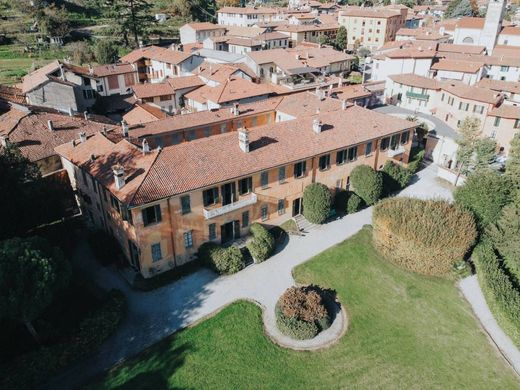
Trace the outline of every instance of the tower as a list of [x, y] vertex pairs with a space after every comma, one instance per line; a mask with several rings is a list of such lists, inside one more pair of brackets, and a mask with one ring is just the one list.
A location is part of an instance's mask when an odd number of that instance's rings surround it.
[[487, 8], [484, 26], [479, 39], [479, 45], [485, 46], [487, 51], [488, 55], [491, 54], [495, 45], [497, 40], [498, 34], [502, 26], [502, 22], [505, 10], [506, 2], [505, 0], [490, 0]]

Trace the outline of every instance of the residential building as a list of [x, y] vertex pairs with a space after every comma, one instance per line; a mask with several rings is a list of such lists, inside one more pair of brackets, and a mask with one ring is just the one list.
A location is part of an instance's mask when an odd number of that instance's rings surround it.
[[436, 80], [415, 74], [395, 74], [388, 77], [385, 87], [385, 102], [411, 110], [427, 114], [431, 114], [437, 106], [436, 92], [440, 90], [440, 85]]
[[421, 76], [427, 76], [429, 73], [436, 54], [435, 50], [431, 48], [416, 48], [410, 47], [408, 48], [398, 49], [385, 51], [372, 57], [372, 62], [369, 74], [370, 80], [375, 81], [386, 81], [389, 76], [392, 75], [412, 73]]
[[156, 121], [167, 118], [169, 116], [159, 108], [146, 103], [135, 103], [133, 107], [128, 112], [123, 115], [123, 121], [130, 126], [135, 125], [142, 125], [142, 124]]
[[334, 42], [339, 27], [339, 23], [324, 24], [318, 23], [320, 24], [311, 24], [293, 25], [289, 24], [284, 26], [278, 26], [275, 31], [285, 34], [289, 37], [289, 46], [294, 47], [303, 42], [317, 43], [321, 43], [323, 39], [325, 39], [330, 42]]
[[500, 151], [507, 155], [509, 152], [511, 140], [520, 130], [520, 106], [511, 104], [503, 104], [498, 107], [491, 109], [485, 119], [483, 129], [483, 134], [491, 138], [495, 139], [500, 150]]
[[464, 83], [468, 85], [475, 85], [485, 74], [485, 67], [483, 62], [477, 61], [464, 60], [464, 61], [445, 58], [441, 58], [431, 66], [431, 77], [439, 81], [452, 80], [456, 80]]
[[92, 87], [100, 96], [123, 95], [130, 93], [133, 86], [139, 82], [137, 68], [134, 64], [124, 63], [118, 63], [116, 64], [109, 64], [89, 67], [89, 73], [87, 77], [90, 77]]
[[222, 7], [217, 11], [218, 23], [219, 25], [251, 27], [258, 24], [282, 19], [277, 9], [264, 7]]
[[205, 22], [200, 23], [188, 23], [179, 28], [180, 38], [181, 44], [202, 43], [206, 38], [211, 37], [218, 37], [226, 34], [226, 28], [221, 25]]

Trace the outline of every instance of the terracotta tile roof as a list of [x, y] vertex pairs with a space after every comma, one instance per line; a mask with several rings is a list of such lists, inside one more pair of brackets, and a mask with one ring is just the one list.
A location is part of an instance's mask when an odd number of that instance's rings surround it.
[[143, 58], [150, 59], [171, 64], [178, 64], [182, 62], [188, 58], [193, 55], [192, 53], [182, 52], [164, 48], [156, 46], [150, 46], [148, 47], [140, 48], [133, 51], [122, 57], [121, 60], [123, 62], [134, 63]]
[[436, 23], [434, 28], [439, 29], [443, 27], [444, 27], [445, 31], [454, 31], [457, 26], [457, 24], [459, 20], [455, 19], [446, 19], [439, 23]]
[[340, 100], [327, 97], [322, 99], [313, 92], [307, 91], [283, 96], [280, 102], [276, 108], [277, 112], [281, 112], [298, 118], [305, 116], [315, 115], [318, 110], [323, 113], [341, 110], [342, 104]]
[[22, 82], [22, 86], [21, 88], [23, 93], [27, 93], [36, 88], [48, 80], [48, 75], [58, 70], [60, 66], [60, 61], [56, 60], [38, 69], [23, 77]]
[[485, 20], [485, 18], [469, 17], [462, 17], [457, 23], [457, 28], [478, 29], [483, 29]]
[[168, 118], [168, 115], [156, 107], [152, 106], [148, 104], [136, 103], [134, 107], [130, 111], [123, 115], [123, 119], [129, 126], [152, 122], [162, 119]]
[[158, 96], [173, 95], [174, 91], [170, 84], [166, 82], [160, 83], [154, 83], [136, 84], [132, 86], [133, 92], [137, 99], [141, 99], [154, 97]]
[[397, 75], [390, 75], [389, 78], [395, 82], [404, 85], [435, 90], [440, 89], [440, 85], [437, 80], [421, 76], [414, 74], [399, 74]]
[[474, 100], [495, 105], [496, 105], [503, 99], [503, 95], [491, 90], [474, 86], [470, 86], [459, 81], [452, 80], [441, 83], [441, 89], [458, 97], [470, 100]]
[[279, 12], [278, 9], [274, 8], [262, 7], [222, 7], [216, 12], [219, 13], [224, 13], [247, 14], [275, 14]]
[[377, 51], [377, 53], [398, 49], [409, 48], [420, 48], [426, 50], [436, 50], [437, 44], [436, 42], [426, 42], [415, 40], [404, 40], [400, 41], [391, 41], [385, 42], [383, 46], [380, 47]]
[[520, 94], [520, 82], [513, 82], [501, 80], [495, 80], [484, 78], [477, 83], [477, 86], [489, 89], [500, 92], [506, 92]]
[[520, 56], [520, 47], [516, 46], [502, 45], [496, 45], [493, 50], [493, 55], [500, 56]]
[[228, 45], [233, 45], [247, 47], [251, 47], [260, 46], [262, 45], [262, 41], [249, 38], [230, 37], [227, 41]]
[[229, 26], [225, 25], [227, 36], [232, 36], [249, 38], [253, 38], [267, 31], [266, 28], [257, 27], [253, 26], [254, 27], [236, 26]]
[[331, 24], [323, 24], [301, 25], [290, 25], [280, 26], [276, 28], [277, 31], [288, 32], [314, 32], [328, 30], [335, 30], [339, 29], [339, 23], [333, 23]]
[[331, 92], [336, 95], [338, 99], [343, 100], [352, 100], [369, 97], [373, 94], [362, 85], [346, 85], [339, 87], [333, 88]]
[[322, 47], [302, 46], [300, 45], [291, 49], [274, 49], [246, 53], [255, 63], [259, 64], [274, 63], [282, 69], [287, 70], [301, 68], [306, 66], [315, 67], [320, 67], [329, 65], [333, 63], [352, 60], [353, 56], [335, 50], [329, 47]]
[[402, 16], [401, 15], [400, 11], [387, 8], [379, 7], [358, 7], [350, 6], [345, 9], [340, 11], [340, 15], [345, 16], [356, 17], [379, 18], [389, 18], [398, 16]]
[[193, 88], [199, 87], [204, 85], [204, 83], [198, 76], [195, 75], [191, 76], [185, 76], [173, 78], [169, 78], [165, 81], [176, 91], [184, 89]]
[[212, 30], [225, 29], [226, 27], [222, 25], [215, 24], [207, 22], [201, 22], [197, 23], [195, 22], [191, 22], [193, 23], [188, 23], [184, 26], [188, 26], [197, 31], [205, 31]]
[[[100, 133], [96, 133], [88, 138], [84, 143], [76, 142], [74, 146], [69, 142], [56, 148], [56, 152], [93, 176], [102, 186], [106, 188], [120, 200], [125, 203], [131, 203], [134, 196], [145, 179], [150, 168], [153, 164], [159, 154], [159, 151], [153, 150], [145, 154], [136, 146], [124, 139], [119, 142], [114, 143]], [[118, 190], [115, 185], [112, 167], [119, 164], [125, 168], [125, 184], [122, 188]]]
[[503, 27], [503, 28], [500, 33], [500, 35], [520, 35], [520, 27], [508, 26], [510, 27]]
[[30, 111], [24, 107], [20, 107], [20, 109], [12, 108], [8, 111], [0, 116], [0, 136], [8, 136], [11, 131], [16, 127], [23, 118], [30, 114]]
[[272, 92], [268, 85], [264, 84], [257, 84], [238, 77], [232, 77], [219, 85], [215, 87], [213, 87], [206, 85], [199, 88], [186, 94], [185, 97], [200, 103], [205, 103], [208, 101], [221, 104], [236, 101], [242, 99], [266, 95]]
[[[95, 122], [91, 120], [87, 121], [82, 117], [72, 117], [61, 114], [42, 111], [22, 114], [11, 113], [9, 112], [0, 117], [0, 122], [9, 121], [13, 126], [9, 129], [3, 129], [4, 135], [8, 135], [10, 142], [17, 143], [23, 155], [33, 161], [37, 161], [51, 156], [55, 154], [54, 149], [57, 146], [71, 141], [78, 138], [79, 132], [84, 132], [90, 134], [100, 131], [105, 127], [110, 128], [112, 125]], [[48, 127], [48, 120], [52, 121], [54, 130], [52, 132]], [[19, 118], [17, 124], [15, 118]]]
[[439, 33], [428, 28], [414, 28], [416, 29], [408, 28], [401, 28], [397, 31], [396, 35], [401, 36], [409, 36], [417, 38], [415, 39], [427, 40], [431, 40], [433, 41], [442, 39], [448, 36]]
[[441, 58], [438, 62], [432, 65], [431, 69], [435, 70], [450, 71], [468, 73], [476, 73], [484, 66], [484, 62], [466, 60], [468, 61], [461, 61], [443, 58]]
[[96, 66], [92, 68], [92, 75], [99, 77], [105, 77], [111, 75], [116, 75], [120, 74], [133, 73], [137, 71], [132, 64], [126, 63], [120, 63], [118, 64], [108, 64]]
[[13, 86], [0, 85], [0, 101], [12, 102], [18, 104], [24, 104], [25, 102], [25, 95], [20, 88]]
[[421, 58], [425, 59], [434, 58], [436, 53], [434, 50], [425, 50], [417, 48], [405, 48], [401, 49], [398, 49], [386, 52], [382, 54], [386, 57], [393, 59], [402, 58]]
[[175, 195], [206, 187], [264, 170], [306, 159], [310, 157], [344, 148], [412, 128], [413, 124], [406, 120], [367, 110], [353, 105], [349, 109], [320, 114], [324, 130], [318, 135], [312, 129], [313, 117], [309, 117], [257, 127], [250, 130], [250, 153], [244, 153], [239, 149], [237, 132], [226, 133], [215, 137], [204, 138], [164, 148], [159, 155], [133, 199], [132, 205], [136, 206]]
[[439, 43], [437, 50], [440, 52], [450, 52], [470, 54], [483, 54], [485, 50], [485, 46], [471, 45], [459, 44]]
[[502, 66], [507, 66], [520, 67], [520, 57], [515, 54], [516, 55], [508, 55], [510, 56], [502, 55], [496, 55], [494, 54], [490, 56], [483, 56], [484, 58], [485, 63], [489, 65]]
[[488, 112], [489, 116], [505, 118], [510, 119], [520, 119], [520, 107], [515, 105], [502, 104], [498, 108], [494, 108]]

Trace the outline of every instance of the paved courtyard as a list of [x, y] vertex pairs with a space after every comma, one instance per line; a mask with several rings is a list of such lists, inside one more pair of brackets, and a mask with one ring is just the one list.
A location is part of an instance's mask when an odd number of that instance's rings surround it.
[[[291, 271], [296, 266], [308, 260], [319, 253], [357, 233], [365, 225], [371, 223], [372, 208], [368, 208], [360, 212], [314, 228], [303, 236], [291, 236], [285, 248], [265, 262], [253, 265], [234, 275], [218, 277], [209, 270], [202, 269], [169, 285], [150, 292], [135, 292], [112, 270], [96, 266], [88, 247], [84, 242], [79, 246], [76, 260], [83, 264], [85, 273], [90, 273], [101, 286], [117, 288], [125, 292], [128, 300], [128, 312], [126, 318], [117, 332], [101, 348], [98, 354], [81, 362], [51, 382], [48, 387], [57, 388], [72, 388], [78, 386], [90, 377], [109, 368], [116, 363], [139, 352], [177, 330], [190, 325], [238, 299], [249, 299], [258, 302], [265, 308], [264, 320], [273, 327], [275, 303], [286, 288], [294, 284]], [[432, 165], [418, 173], [416, 181], [400, 194], [422, 198], [439, 198], [452, 199], [451, 189], [439, 183], [436, 177], [436, 167]]]

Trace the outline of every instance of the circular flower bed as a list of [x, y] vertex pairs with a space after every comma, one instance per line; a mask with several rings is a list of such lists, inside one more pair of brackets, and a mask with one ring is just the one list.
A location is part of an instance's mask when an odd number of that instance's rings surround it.
[[333, 301], [331, 296], [326, 292], [315, 286], [306, 286], [302, 287], [291, 287], [284, 292], [278, 301], [275, 311], [277, 326], [281, 333], [294, 339], [301, 340], [314, 338], [320, 332], [330, 327], [332, 320], [332, 307]]

